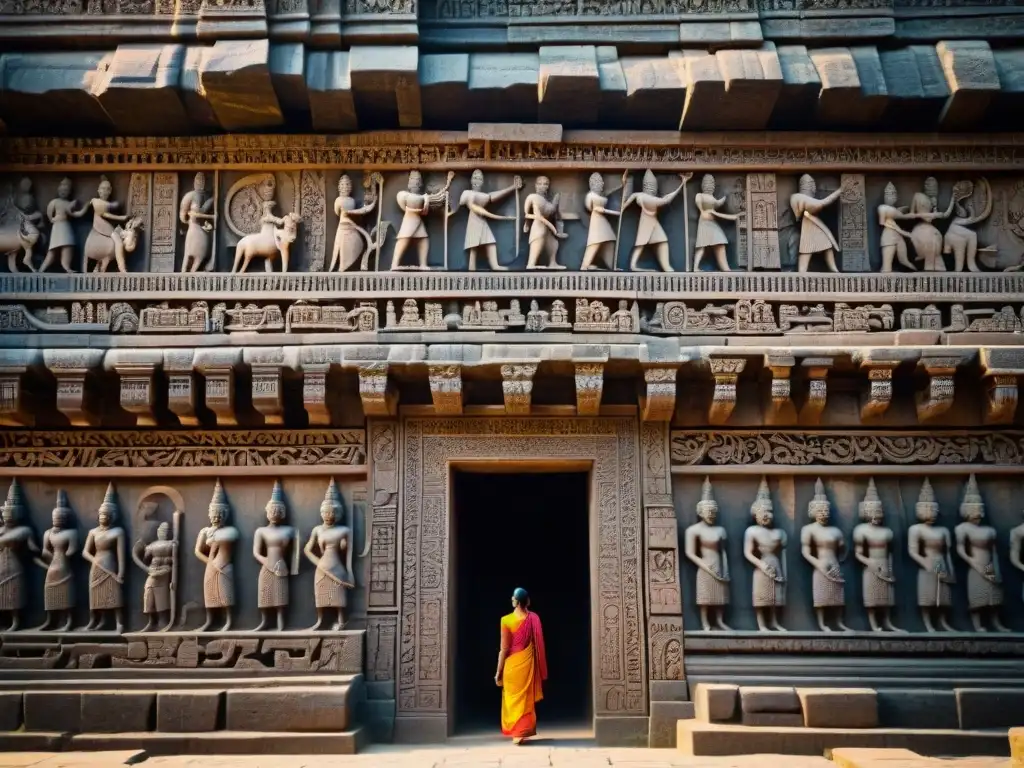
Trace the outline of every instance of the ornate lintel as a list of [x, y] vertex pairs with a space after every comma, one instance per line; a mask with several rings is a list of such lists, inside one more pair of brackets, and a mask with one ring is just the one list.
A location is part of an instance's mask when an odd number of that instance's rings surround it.
[[641, 398], [641, 415], [643, 421], [655, 421], [664, 422], [671, 421], [675, 411], [677, 385], [676, 383], [678, 370], [676, 366], [650, 365], [644, 368], [645, 391]]
[[429, 363], [428, 368], [429, 385], [436, 415], [461, 415], [463, 411], [463, 394], [461, 370], [461, 363], [453, 362]]
[[713, 357], [709, 361], [710, 368], [715, 381], [713, 394], [708, 413], [708, 422], [713, 425], [722, 425], [727, 421], [735, 407], [737, 399], [737, 383], [739, 376], [745, 368], [747, 362], [746, 358], [735, 358]]
[[827, 401], [827, 376], [834, 363], [833, 358], [827, 357], [819, 358], [805, 358], [801, 363], [807, 382], [807, 392], [799, 416], [800, 423], [804, 425], [818, 425]]
[[27, 370], [27, 366], [1, 366], [0, 371], [0, 426], [9, 427], [31, 427], [34, 422], [27, 401], [27, 394], [22, 385], [23, 377]]
[[900, 360], [868, 359], [861, 362], [860, 367], [867, 370], [869, 383], [868, 393], [862, 398], [860, 415], [862, 422], [867, 422], [880, 417], [887, 411], [891, 403], [893, 391], [892, 387], [893, 371], [900, 365]]
[[535, 363], [506, 363], [501, 366], [502, 383], [505, 411], [507, 415], [529, 415], [531, 408], [533, 380], [539, 364]]
[[790, 425], [796, 422], [796, 414], [792, 399], [792, 388], [791, 375], [792, 369], [796, 364], [795, 358], [791, 355], [770, 355], [765, 356], [764, 365], [771, 373], [771, 381], [770, 398], [765, 413], [765, 423], [773, 426]]
[[157, 422], [153, 412], [154, 404], [154, 381], [156, 362], [122, 362], [115, 364], [114, 368], [120, 379], [120, 404], [122, 409], [135, 416], [137, 426], [156, 426]]
[[917, 393], [916, 404], [918, 420], [923, 423], [933, 420], [948, 411], [953, 404], [955, 391], [954, 375], [962, 361], [961, 357], [954, 356], [936, 357], [922, 357], [917, 364], [930, 377], [927, 391]]
[[1011, 371], [993, 372], [985, 376], [986, 390], [986, 398], [984, 416], [985, 423], [989, 425], [1004, 425], [1013, 423], [1018, 403], [1018, 377], [1023, 372]]
[[307, 413], [310, 426], [326, 426], [330, 424], [331, 417], [326, 398], [326, 384], [331, 364], [307, 364], [302, 366], [303, 384], [303, 406]]
[[255, 410], [263, 415], [267, 426], [283, 425], [282, 371], [284, 366], [272, 364], [255, 364], [251, 364], [251, 389], [252, 403]]
[[599, 414], [603, 388], [604, 362], [575, 362], [575, 384], [578, 416], [595, 416]]
[[359, 391], [365, 416], [393, 416], [397, 413], [398, 395], [397, 389], [388, 381], [388, 362], [372, 362], [360, 364], [358, 368], [359, 382]]

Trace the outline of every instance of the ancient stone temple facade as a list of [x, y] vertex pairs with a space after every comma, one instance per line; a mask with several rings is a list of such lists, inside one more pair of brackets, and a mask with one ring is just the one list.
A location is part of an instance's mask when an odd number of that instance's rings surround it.
[[0, 473], [6, 494], [0, 544], [0, 746], [28, 748], [132, 742], [159, 750], [352, 751], [367, 740], [440, 741], [477, 721], [498, 727], [493, 671], [498, 622], [514, 586], [528, 587], [551, 640], [549, 708], [592, 727], [601, 743], [671, 745], [698, 683], [874, 689], [883, 727], [967, 729], [995, 725], [1024, 698], [1020, 381], [1024, 368], [1024, 138], [1013, 131], [1024, 96], [1024, 15], [1017, 0], [472, 0], [8, 0], [0, 3], [0, 243]]

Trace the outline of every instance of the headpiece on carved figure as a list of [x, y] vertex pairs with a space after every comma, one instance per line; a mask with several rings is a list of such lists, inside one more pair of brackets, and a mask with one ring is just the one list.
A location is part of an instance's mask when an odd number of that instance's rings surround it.
[[338, 182], [338, 194], [344, 196], [350, 196], [352, 189], [352, 185], [351, 178], [346, 174], [342, 174]]
[[471, 177], [471, 185], [473, 189], [477, 190], [482, 189], [484, 178], [483, 172], [479, 169], [477, 169], [472, 172]]
[[408, 190], [415, 192], [421, 190], [423, 185], [423, 181], [421, 173], [415, 169], [409, 172], [408, 185]]
[[924, 186], [924, 191], [926, 195], [934, 200], [938, 197], [939, 191], [939, 186], [935, 177], [930, 176], [925, 179]]
[[320, 507], [321, 516], [323, 517], [327, 511], [333, 511], [335, 523], [342, 516], [343, 506], [338, 488], [334, 478], [332, 477], [326, 490], [325, 495]]
[[56, 528], [58, 519], [61, 528], [69, 523], [71, 516], [71, 511], [65, 489], [58, 489], [54, 507], [52, 511], [52, 518]]
[[2, 514], [4, 521], [14, 521], [20, 518], [23, 510], [23, 497], [21, 487], [17, 479], [13, 478], [8, 490], [7, 496], [2, 508]]
[[591, 191], [595, 193], [600, 193], [604, 187], [604, 180], [602, 175], [598, 172], [593, 172], [589, 178], [588, 186]]
[[976, 517], [980, 518], [984, 517], [984, 503], [979, 490], [975, 475], [970, 475], [963, 499], [960, 506], [960, 514], [963, 519], [968, 520]]
[[898, 194], [895, 186], [892, 182], [888, 182], [884, 190], [884, 203], [890, 206], [894, 206], [898, 200]]
[[108, 521], [108, 524], [112, 524], [117, 518], [119, 509], [114, 486], [110, 481], [103, 500], [98, 511], [101, 516], [105, 515]]
[[771, 514], [773, 511], [773, 505], [766, 478], [763, 477], [760, 484], [756, 497], [751, 507], [751, 515], [756, 519], [761, 515], [765, 513]]
[[810, 518], [817, 519], [819, 515], [823, 515], [828, 516], [830, 512], [830, 505], [827, 497], [825, 493], [822, 480], [818, 478], [815, 484], [815, 491], [814, 498], [809, 502], [808, 509], [808, 514]]
[[266, 511], [269, 518], [273, 513], [277, 518], [282, 519], [285, 517], [286, 509], [283, 498], [283, 491], [280, 480], [276, 480], [272, 492], [271, 497], [266, 506]]
[[257, 186], [257, 191], [259, 196], [263, 202], [272, 202], [276, 188], [276, 180], [273, 174], [267, 173], [260, 181]]
[[112, 193], [112, 185], [108, 178], [104, 175], [101, 175], [99, 184], [97, 190], [98, 193], [101, 198], [106, 199]]
[[878, 495], [876, 487], [873, 478], [869, 478], [869, 483], [863, 500], [859, 505], [859, 516], [864, 520], [869, 521], [882, 514], [883, 510], [882, 503]]
[[937, 519], [939, 512], [939, 506], [935, 499], [934, 491], [929, 479], [925, 477], [915, 508], [916, 515], [918, 519], [923, 521]]
[[652, 195], [657, 195], [658, 191], [658, 186], [656, 177], [650, 169], [645, 171], [642, 184], [642, 190], [645, 194]]
[[212, 497], [208, 509], [208, 516], [212, 519], [216, 513], [221, 522], [225, 522], [228, 518], [230, 510], [224, 490], [219, 477], [216, 482]]
[[58, 196], [62, 198], [66, 198], [70, 195], [72, 188], [72, 182], [69, 177], [65, 177], [58, 183]]
[[701, 191], [705, 194], [714, 195], [715, 189], [715, 180], [713, 174], [706, 174], [702, 177], [701, 186]]
[[717, 503], [713, 497], [712, 485], [709, 477], [705, 477], [702, 487], [702, 495], [701, 499], [697, 504], [697, 513], [699, 518], [703, 519], [708, 515], [717, 515], [718, 507]]
[[801, 194], [813, 197], [816, 193], [816, 184], [813, 178], [809, 174], [805, 174], [800, 177], [798, 185], [799, 192]]
[[202, 171], [195, 173], [194, 182], [194, 190], [199, 191], [205, 190], [206, 180], [205, 175]]

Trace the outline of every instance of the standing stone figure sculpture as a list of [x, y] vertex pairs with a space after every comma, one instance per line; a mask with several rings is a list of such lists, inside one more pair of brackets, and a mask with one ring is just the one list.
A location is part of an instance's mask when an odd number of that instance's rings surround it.
[[951, 201], [955, 210], [955, 214], [944, 236], [943, 254], [954, 254], [954, 271], [963, 272], [965, 265], [970, 272], [981, 272], [976, 261], [978, 246], [978, 234], [972, 227], [988, 218], [993, 209], [993, 197], [991, 187], [987, 179], [982, 178], [979, 183], [983, 186], [984, 207], [980, 213], [975, 214], [973, 207], [969, 201], [974, 192], [974, 184], [966, 180], [954, 184]]
[[347, 591], [355, 588], [352, 564], [352, 538], [351, 529], [339, 523], [343, 515], [343, 506], [335, 481], [332, 477], [320, 509], [322, 523], [313, 529], [304, 550], [306, 557], [317, 567], [314, 579], [315, 591], [314, 595], [317, 614], [317, 621], [312, 630], [320, 629], [325, 619], [325, 615], [329, 609], [337, 610], [338, 618], [331, 629], [335, 631], [343, 629], [346, 623]]
[[898, 262], [909, 270], [916, 271], [917, 267], [910, 261], [906, 245], [906, 240], [912, 237], [911, 233], [906, 231], [899, 226], [898, 221], [915, 218], [897, 207], [898, 195], [895, 185], [890, 182], [886, 186], [883, 193], [883, 203], [877, 207], [877, 215], [882, 232], [880, 239], [880, 250], [882, 258], [881, 273], [892, 273], [894, 256]]
[[923, 262], [923, 271], [947, 271], [942, 257], [943, 243], [943, 235], [932, 223], [937, 218], [947, 218], [952, 212], [955, 199], [951, 197], [948, 209], [944, 212], [938, 212], [938, 199], [939, 189], [937, 180], [933, 177], [928, 177], [924, 183], [924, 191], [915, 193], [909, 209], [910, 216], [918, 221], [911, 231], [911, 240], [914, 246], [916, 255], [915, 260]]
[[[178, 544], [177, 538], [171, 538], [171, 526], [163, 521], [157, 528], [157, 538], [148, 544], [140, 540], [132, 549], [132, 558], [137, 566], [147, 574], [143, 594], [143, 612], [147, 618], [147, 622], [142, 631], [147, 633], [163, 621], [163, 616], [167, 614], [167, 622], [162, 631], [169, 631], [172, 614], [172, 581]], [[158, 505], [148, 502], [143, 508], [143, 518], [148, 517]]]
[[1002, 578], [996, 545], [997, 533], [994, 527], [981, 524], [985, 516], [984, 504], [974, 474], [969, 479], [963, 500], [960, 506], [960, 515], [963, 520], [954, 530], [957, 554], [968, 565], [967, 586], [970, 613], [975, 631], [986, 632], [985, 619], [987, 615], [996, 631], [1010, 631], [1000, 621], [999, 610], [1003, 602]]
[[842, 621], [845, 602], [845, 582], [841, 572], [841, 564], [846, 555], [846, 544], [844, 535], [838, 527], [830, 525], [830, 503], [825, 495], [823, 483], [819, 477], [816, 481], [814, 498], [808, 504], [808, 515], [814, 522], [804, 526], [801, 532], [801, 551], [804, 558], [813, 566], [812, 583], [813, 602], [819, 627], [824, 632], [832, 632], [827, 623], [828, 610], [833, 609], [836, 615], [836, 625], [842, 631], [851, 631]]
[[[35, 559], [36, 564], [45, 569], [44, 588], [44, 608], [47, 620], [37, 630], [44, 631], [50, 628], [51, 622], [57, 625], [59, 631], [71, 631], [75, 598], [72, 559], [78, 548], [78, 535], [72, 523], [71, 512], [65, 491], [59, 488], [52, 514], [52, 527], [44, 533], [40, 556]], [[59, 624], [63, 613], [64, 623]]]
[[489, 204], [496, 202], [513, 192], [522, 188], [522, 179], [519, 175], [514, 176], [512, 186], [489, 193], [483, 191], [484, 176], [481, 170], [474, 170], [471, 177], [471, 188], [463, 192], [456, 210], [464, 205], [468, 210], [464, 249], [467, 253], [469, 271], [476, 271], [477, 255], [482, 251], [492, 271], [504, 271], [508, 269], [498, 263], [497, 243], [487, 220], [504, 221], [517, 221], [517, 216], [503, 216], [492, 213], [485, 207]]
[[[614, 269], [617, 258], [618, 233], [608, 221], [607, 216], [619, 217], [621, 227], [621, 202], [619, 211], [607, 208], [610, 195], [618, 190], [611, 190], [606, 193], [604, 177], [600, 172], [593, 172], [588, 181], [589, 190], [584, 201], [584, 205], [590, 216], [586, 248], [580, 270], [591, 270], [602, 269], [595, 263], [600, 261], [605, 269]], [[622, 191], [625, 198], [630, 196], [629, 190], [630, 186], [628, 172], [623, 175]]]
[[[558, 264], [556, 259], [560, 241], [566, 238], [567, 234], [562, 231], [559, 207], [560, 195], [556, 193], [553, 198], [549, 198], [550, 180], [545, 176], [539, 176], [535, 182], [535, 192], [527, 196], [524, 202], [524, 232], [529, 232], [529, 251], [527, 269], [567, 269], [564, 265]], [[542, 255], [546, 255], [548, 262], [545, 266], [538, 264]]]
[[687, 181], [692, 177], [692, 173], [679, 173], [681, 182], [677, 190], [659, 197], [658, 182], [652, 171], [647, 170], [644, 175], [641, 191], [630, 196], [622, 207], [623, 211], [635, 202], [639, 205], [641, 213], [635, 244], [630, 257], [630, 270], [639, 271], [638, 262], [647, 246], [653, 246], [660, 269], [665, 272], [674, 272], [670, 262], [670, 249], [667, 235], [658, 218], [658, 211], [670, 204], [684, 188]]
[[[196, 172], [194, 179], [193, 190], [186, 193], [182, 198], [179, 209], [179, 221], [187, 226], [184, 245], [184, 253], [181, 270], [182, 273], [197, 272], [210, 256], [213, 229], [216, 216], [210, 212], [214, 202], [213, 197], [208, 195], [205, 190], [206, 178], [204, 173]], [[212, 268], [212, 261], [206, 268]]]
[[706, 250], [710, 249], [713, 253], [720, 271], [726, 272], [731, 271], [727, 256], [728, 238], [715, 218], [736, 222], [742, 214], [729, 214], [718, 211], [726, 202], [726, 196], [715, 198], [715, 180], [713, 175], [705, 174], [702, 180], [701, 190], [695, 197], [695, 202], [698, 212], [698, 226], [696, 235], [693, 271], [700, 271], [700, 264]]
[[331, 261], [327, 271], [334, 271], [336, 266], [340, 272], [345, 272], [360, 260], [360, 269], [364, 271], [368, 269], [368, 256], [372, 246], [371, 234], [353, 220], [373, 211], [377, 204], [377, 192], [374, 184], [367, 187], [362, 206], [358, 207], [352, 195], [353, 188], [351, 177], [343, 173], [338, 183], [338, 196], [334, 203], [334, 211], [339, 220], [332, 251]]
[[696, 587], [696, 601], [700, 610], [702, 626], [705, 631], [710, 631], [713, 627], [723, 630], [730, 630], [724, 621], [725, 606], [729, 604], [730, 576], [726, 549], [727, 537], [725, 528], [716, 524], [718, 506], [713, 497], [710, 479], [705, 478], [702, 488], [702, 497], [696, 507], [698, 522], [688, 527], [685, 532], [685, 555], [697, 566]]
[[74, 273], [73, 260], [76, 247], [76, 241], [70, 218], [81, 218], [87, 211], [87, 207], [77, 208], [79, 201], [71, 199], [72, 185], [70, 178], [64, 177], [58, 185], [57, 196], [47, 204], [47, 217], [51, 224], [48, 250], [38, 271], [45, 272], [58, 257], [65, 272]]
[[810, 175], [805, 174], [800, 177], [797, 193], [790, 196], [790, 205], [796, 218], [800, 223], [800, 237], [798, 249], [798, 271], [803, 273], [808, 271], [812, 255], [823, 253], [828, 271], [839, 272], [834, 256], [840, 249], [830, 229], [818, 216], [827, 207], [833, 204], [842, 194], [842, 188], [836, 190], [823, 199], [816, 198], [816, 183]]
[[16, 632], [20, 627], [21, 612], [25, 607], [27, 587], [22, 559], [25, 554], [34, 555], [39, 554], [39, 549], [34, 540], [32, 529], [20, 523], [24, 513], [24, 504], [20, 485], [16, 479], [12, 479], [5, 502], [0, 509], [2, 516], [2, 526], [0, 526], [0, 612], [9, 613], [12, 621], [6, 631]]
[[[403, 212], [403, 218], [397, 237], [397, 241], [392, 259], [391, 270], [406, 268], [425, 270], [429, 269], [428, 263], [429, 249], [429, 236], [423, 219], [431, 210], [441, 206], [443, 211], [447, 211], [449, 189], [455, 173], [449, 171], [444, 187], [436, 192], [424, 192], [422, 175], [418, 171], [412, 170], [409, 175], [407, 190], [400, 191], [397, 196], [397, 204]], [[403, 267], [400, 260], [414, 241], [416, 245], [418, 264], [414, 267]]]
[[[240, 238], [236, 245], [232, 273], [245, 272], [253, 258], [263, 258], [265, 271], [271, 273], [273, 261], [280, 257], [282, 272], [289, 272], [290, 248], [297, 238], [299, 224], [303, 219], [293, 211], [280, 218], [272, 212], [276, 206], [276, 180], [272, 172], [243, 178], [230, 189], [225, 199], [226, 207], [225, 223], [232, 232]], [[244, 222], [236, 222], [232, 213], [247, 210]], [[245, 195], [245, 205], [235, 206], [235, 195]], [[257, 203], [259, 214], [255, 213]]]
[[787, 538], [785, 531], [773, 528], [773, 506], [766, 480], [763, 478], [750, 511], [755, 523], [747, 528], [744, 535], [744, 556], [754, 567], [752, 590], [752, 601], [760, 631], [787, 631], [779, 624], [778, 611], [785, 606], [786, 598], [785, 593], [787, 574], [785, 553]]
[[892, 624], [891, 612], [895, 604], [895, 575], [893, 567], [894, 532], [884, 525], [884, 510], [872, 477], [869, 482], [864, 499], [859, 506], [859, 515], [863, 522], [853, 530], [854, 555], [864, 568], [862, 577], [863, 601], [872, 631], [902, 631]]
[[[1024, 523], [1012, 528], [1009, 534], [1010, 563], [1019, 570], [1024, 571]], [[1022, 590], [1022, 599], [1024, 599], [1024, 590]]]
[[114, 486], [110, 483], [98, 511], [98, 525], [89, 531], [83, 550], [83, 558], [90, 563], [89, 595], [90, 599], [90, 619], [84, 631], [93, 631], [101, 628], [108, 613], [114, 613], [116, 632], [124, 632], [123, 589], [125, 570], [125, 531], [117, 525], [118, 507]]
[[35, 267], [32, 261], [33, 249], [41, 237], [40, 226], [44, 215], [38, 210], [32, 190], [31, 178], [25, 177], [20, 180], [16, 193], [11, 196], [10, 203], [0, 211], [0, 252], [7, 253], [9, 271], [13, 273], [18, 272], [17, 255], [22, 254], [22, 264], [30, 271], [35, 272]]
[[[289, 578], [298, 572], [297, 550], [298, 534], [295, 528], [284, 524], [286, 512], [280, 480], [275, 482], [271, 497], [266, 506], [268, 525], [258, 528], [254, 535], [253, 556], [261, 565], [258, 581], [258, 606], [261, 612], [261, 620], [255, 631], [262, 631], [267, 625], [271, 614], [276, 614], [276, 626], [278, 631], [284, 631], [285, 611], [289, 603]], [[288, 559], [290, 554], [294, 562], [290, 570]]]
[[[116, 262], [119, 272], [123, 273], [127, 271], [126, 254], [134, 251], [137, 245], [138, 238], [137, 234], [142, 225], [141, 217], [116, 214], [120, 203], [110, 200], [113, 189], [112, 184], [105, 176], [101, 176], [96, 196], [86, 204], [85, 209], [92, 208], [93, 214], [93, 225], [84, 245], [82, 272], [87, 272], [89, 261], [96, 261], [95, 271], [106, 272], [112, 260]], [[112, 222], [118, 225], [113, 227]]]
[[206, 620], [198, 631], [206, 631], [210, 629], [217, 611], [224, 611], [224, 622], [221, 631], [230, 631], [232, 623], [232, 610], [235, 603], [235, 593], [233, 573], [233, 553], [240, 534], [236, 528], [228, 524], [230, 509], [221, 483], [218, 478], [208, 510], [210, 525], [199, 532], [194, 550], [197, 558], [205, 564], [203, 586]]
[[930, 481], [925, 478], [915, 509], [919, 522], [908, 529], [908, 553], [919, 567], [917, 590], [918, 605], [927, 632], [936, 632], [933, 616], [943, 631], [954, 631], [948, 621], [947, 616], [952, 604], [952, 585], [955, 579], [950, 553], [952, 546], [950, 533], [946, 528], [937, 526], [939, 510]]

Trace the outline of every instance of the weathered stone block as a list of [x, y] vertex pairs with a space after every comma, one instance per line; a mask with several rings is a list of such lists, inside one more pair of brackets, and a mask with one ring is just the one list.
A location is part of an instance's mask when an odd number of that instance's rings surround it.
[[1010, 755], [1015, 762], [1020, 761], [1024, 761], [1024, 727], [1018, 727], [1009, 729]]
[[539, 76], [538, 81], [539, 119], [543, 122], [559, 123], [569, 126], [589, 126], [597, 123], [600, 94], [600, 86], [596, 46], [541, 46], [539, 52]]
[[215, 44], [205, 60], [200, 80], [209, 102], [222, 128], [227, 131], [275, 127], [283, 122], [282, 112], [272, 83], [269, 61], [269, 41], [264, 39], [246, 41], [220, 40]]
[[146, 732], [153, 729], [156, 693], [143, 691], [99, 691], [81, 693], [81, 732], [88, 733]]
[[741, 721], [744, 726], [782, 728], [780, 727], [796, 728], [804, 726], [802, 713], [780, 712], [749, 712], [743, 711]]
[[701, 683], [696, 686], [694, 691], [695, 715], [697, 719], [706, 722], [723, 722], [731, 720], [736, 716], [739, 691], [739, 686], [728, 684], [711, 684]]
[[19, 729], [23, 722], [23, 693], [19, 691], [5, 691], [0, 693], [0, 731], [14, 731]]
[[119, 45], [93, 91], [120, 133], [130, 135], [185, 135], [191, 130], [186, 112], [178, 91], [185, 54], [185, 47], [181, 45], [143, 44]]
[[762, 712], [801, 713], [801, 704], [795, 688], [789, 687], [772, 687], [740, 686], [739, 691], [742, 712], [747, 713]]
[[959, 721], [956, 696], [953, 690], [897, 689], [878, 689], [877, 696], [881, 727], [954, 729], [959, 727]]
[[306, 70], [306, 87], [308, 92], [311, 123], [314, 130], [331, 131], [355, 130], [358, 126], [356, 110], [349, 72], [349, 52], [339, 51], [316, 51], [309, 54]]
[[215, 690], [176, 690], [158, 692], [157, 701], [156, 730], [162, 732], [207, 732], [217, 730], [224, 701], [224, 692]]
[[687, 90], [685, 73], [676, 60], [663, 56], [626, 56], [619, 59], [626, 86], [626, 111], [630, 125], [637, 128], [677, 130], [682, 116]]
[[957, 688], [955, 691], [960, 728], [965, 730], [1014, 727], [1019, 725], [1024, 717], [1024, 689], [972, 688]]
[[70, 732], [75, 733], [81, 730], [81, 694], [77, 692], [61, 691], [25, 691], [24, 696], [24, 721], [25, 729], [31, 731]]
[[291, 686], [268, 689], [229, 690], [226, 694], [226, 729], [246, 731], [289, 731], [310, 732], [345, 731], [352, 720], [349, 705], [351, 690], [350, 686], [326, 687], [312, 687]]
[[950, 94], [940, 117], [941, 127], [952, 130], [970, 129], [984, 118], [994, 95], [1000, 91], [999, 77], [992, 49], [986, 41], [949, 41], [939, 42], [936, 48]]
[[425, 54], [420, 57], [419, 68], [419, 76], [424, 122], [433, 128], [451, 129], [458, 128], [463, 131], [466, 125], [473, 117], [468, 102], [470, 55], [466, 53], [446, 53], [444, 54]]
[[782, 78], [782, 84], [771, 119], [772, 127], [795, 129], [807, 129], [807, 115], [813, 114], [816, 108], [821, 87], [821, 79], [806, 47], [798, 45], [776, 47]]
[[271, 80], [281, 108], [285, 113], [298, 114], [309, 110], [309, 98], [306, 85], [306, 55], [305, 46], [300, 43], [278, 43], [270, 46], [269, 65]]
[[653, 748], [674, 748], [676, 741], [676, 725], [679, 720], [692, 719], [694, 715], [694, 702], [666, 702], [652, 701], [650, 707], [650, 717], [649, 746]]
[[422, 114], [419, 75], [419, 49], [415, 46], [352, 46], [349, 55], [350, 79], [360, 123], [365, 126], [416, 128], [422, 124]]
[[835, 728], [869, 728], [878, 727], [879, 721], [877, 695], [875, 689], [837, 688], [797, 688], [797, 694], [803, 710], [804, 725], [808, 727]]
[[647, 746], [649, 735], [649, 717], [617, 717], [597, 716], [594, 721], [596, 743], [600, 746], [640, 747]]
[[101, 52], [70, 52], [50, 53], [27, 52], [4, 54], [3, 87], [0, 91], [0, 113], [11, 130], [17, 130], [34, 135], [41, 135], [49, 130], [55, 133], [66, 132], [67, 115], [74, 115], [76, 128], [84, 133], [101, 132], [105, 135], [113, 134], [113, 122], [92, 90], [92, 84], [103, 67], [108, 66], [114, 54]]
[[650, 701], [689, 701], [690, 699], [687, 681], [663, 680], [652, 680], [650, 683]]
[[949, 94], [934, 46], [918, 45], [878, 52], [888, 96], [888, 102], [883, 119], [887, 126], [897, 129], [905, 128], [918, 130], [935, 124]]
[[472, 53], [469, 59], [469, 71], [468, 86], [473, 108], [476, 114], [487, 114], [495, 122], [531, 122], [535, 120], [538, 110], [539, 55], [532, 53]]

